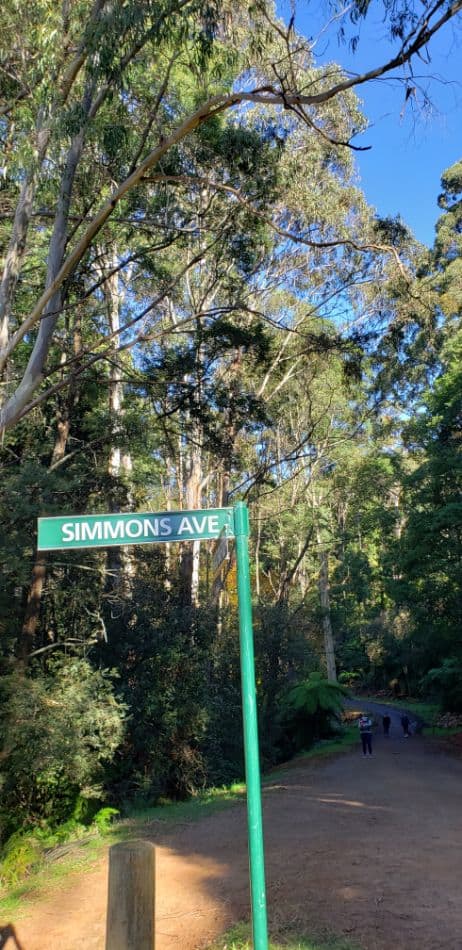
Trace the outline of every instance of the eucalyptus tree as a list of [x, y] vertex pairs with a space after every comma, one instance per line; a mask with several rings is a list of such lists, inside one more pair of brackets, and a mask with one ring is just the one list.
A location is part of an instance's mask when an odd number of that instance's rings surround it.
[[299, 353], [298, 360], [293, 362], [290, 381], [275, 397], [277, 422], [274, 429], [266, 431], [259, 475], [254, 491], [259, 514], [258, 549], [258, 569], [278, 602], [286, 601], [297, 611], [304, 604], [314, 608], [323, 631], [324, 650], [329, 679], [336, 679], [334, 640], [331, 622], [329, 564], [336, 538], [333, 522], [332, 478], [345, 446], [348, 453], [361, 432], [367, 413], [365, 397], [357, 389], [345, 377], [345, 366], [335, 328], [332, 323], [317, 321], [307, 325], [304, 332], [311, 337], [311, 352]]
[[[334, 158], [330, 144], [291, 118], [254, 108], [235, 121], [220, 116], [196, 133], [183, 155], [189, 173], [165, 175], [164, 185], [177, 215], [191, 223], [181, 245], [182, 259], [188, 269], [164, 300], [153, 300], [149, 328], [136, 350], [146, 369], [138, 384], [151, 397], [155, 415], [164, 420], [167, 502], [196, 508], [205, 503], [226, 504], [230, 486], [240, 480], [236, 450], [264, 417], [273, 394], [286, 386], [302, 357], [307, 323], [329, 307], [348, 308], [363, 282], [376, 275], [394, 249], [375, 244], [372, 215], [354, 181], [354, 167], [349, 150]], [[345, 139], [363, 122], [355, 98], [350, 92], [348, 113], [331, 103], [329, 111], [330, 131]], [[197, 596], [199, 556], [198, 549], [188, 553], [186, 572]], [[135, 279], [139, 269], [135, 264], [134, 285], [139, 295], [148, 294], [147, 281]], [[300, 305], [289, 289], [299, 287]], [[287, 347], [292, 338], [301, 341], [299, 347]], [[282, 284], [288, 290], [275, 292]]]
[[[4, 95], [2, 126], [7, 158], [5, 166], [13, 218], [5, 237], [5, 261], [0, 294], [0, 370], [6, 374], [0, 430], [9, 429], [59, 384], [48, 362], [51, 346], [59, 327], [69, 279], [85, 261], [104, 225], [117, 214], [130, 215], [131, 194], [143, 188], [143, 180], [154, 172], [162, 180], [187, 138], [214, 115], [255, 103], [288, 111], [337, 148], [346, 146], [330, 134], [329, 113], [330, 102], [342, 103], [348, 90], [400, 69], [417, 55], [446, 23], [457, 18], [462, 0], [425, 5], [420, 10], [394, 3], [389, 9], [391, 32], [398, 40], [399, 50], [387, 61], [358, 76], [345, 76], [335, 67], [319, 67], [307, 77], [305, 64], [313, 59], [311, 44], [276, 20], [272, 3], [207, 4], [194, 0], [150, 0], [112, 4], [102, 0], [57, 6], [44, 0], [24, 17], [11, 1], [4, 12], [2, 36], [5, 48]], [[39, 244], [47, 256], [19, 305], [33, 250]], [[189, 96], [178, 99], [178, 70], [199, 80]], [[218, 65], [202, 83], [202, 70], [220, 49], [224, 50], [227, 68]], [[95, 187], [87, 203], [78, 202], [78, 182], [91, 177]], [[110, 175], [112, 155], [124, 156], [123, 168], [117, 176]], [[358, 3], [352, 10], [353, 20], [366, 12]], [[25, 51], [34, 50], [34, 55], [22, 55], [17, 39]]]
[[437, 200], [442, 212], [436, 223], [434, 245], [430, 248], [417, 245], [401, 221], [382, 222], [384, 233], [395, 244], [402, 261], [408, 261], [406, 278], [398, 272], [382, 285], [382, 310], [387, 315], [373, 358], [376, 374], [376, 391], [388, 407], [391, 416], [393, 403], [398, 430], [400, 413], [408, 411], [409, 404], [422, 398], [440, 369], [440, 352], [450, 330], [459, 327], [461, 308], [461, 239], [461, 192], [462, 188], [461, 163], [457, 162], [444, 171], [441, 180], [442, 190]]
[[344, 606], [338, 601], [337, 620], [344, 627], [346, 611], [351, 635], [342, 652], [350, 669], [358, 662], [363, 674], [374, 676], [377, 683], [395, 682], [416, 690], [430, 666], [438, 667], [446, 657], [458, 664], [459, 581], [458, 573], [459, 523], [459, 460], [458, 456], [460, 296], [460, 163], [456, 163], [442, 175], [442, 191], [438, 201], [443, 212], [437, 222], [434, 248], [419, 252], [421, 262], [409, 287], [395, 294], [395, 315], [384, 343], [388, 363], [377, 380], [383, 395], [373, 427], [375, 448], [358, 470], [360, 507], [358, 513], [362, 534], [361, 550], [349, 541], [347, 551], [348, 582], [339, 564], [337, 575], [346, 596]]
[[435, 324], [439, 332], [429, 372], [421, 372], [426, 387], [414, 404], [415, 412], [402, 422], [401, 433], [405, 463], [402, 468], [400, 506], [402, 528], [391, 547], [390, 556], [395, 560], [396, 568], [389, 580], [388, 591], [397, 610], [407, 615], [406, 638], [397, 647], [406, 657], [414, 684], [433, 667], [437, 668], [447, 659], [460, 662], [460, 483], [460, 411], [461, 253], [460, 228], [462, 180], [460, 162], [443, 172], [439, 205], [443, 212], [437, 222], [435, 240], [428, 268], [421, 280], [432, 287]]
[[408, 677], [415, 688], [428, 670], [451, 658], [459, 663], [462, 655], [460, 637], [461, 607], [461, 506], [460, 501], [461, 479], [460, 430], [461, 424], [460, 371], [460, 330], [446, 342], [440, 356], [442, 368], [436, 381], [425, 397], [414, 420], [405, 427], [403, 437], [408, 458], [407, 471], [403, 473], [400, 506], [404, 526], [391, 548], [398, 571], [388, 581], [388, 590], [396, 609], [407, 616], [406, 635], [402, 643], [395, 646], [409, 666]]
[[449, 326], [454, 325], [459, 326], [462, 312], [462, 160], [456, 162], [443, 172], [441, 181], [442, 191], [437, 200], [442, 212], [436, 224], [436, 232], [433, 253], [436, 272], [434, 278], [438, 295], [439, 307], [446, 318]]

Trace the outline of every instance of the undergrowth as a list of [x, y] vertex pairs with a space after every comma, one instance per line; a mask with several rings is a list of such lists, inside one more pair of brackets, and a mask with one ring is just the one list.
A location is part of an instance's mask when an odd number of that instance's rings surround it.
[[[347, 939], [332, 936], [321, 937], [296, 935], [290, 932], [286, 932], [275, 940], [269, 940], [269, 950], [360, 950]], [[250, 925], [241, 923], [229, 931], [211, 945], [207, 950], [251, 950], [252, 945]]]
[[[53, 830], [43, 828], [26, 833], [19, 832], [12, 836], [4, 847], [0, 864], [0, 879], [3, 893], [0, 899], [0, 914], [6, 916], [14, 912], [17, 916], [20, 904], [26, 899], [57, 883], [71, 872], [81, 870], [96, 860], [111, 845], [127, 838], [139, 836], [147, 825], [158, 822], [165, 826], [180, 821], [193, 821], [245, 800], [246, 784], [238, 781], [227, 787], [207, 789], [184, 802], [171, 802], [163, 799], [153, 807], [128, 807], [123, 818], [116, 820], [118, 813], [115, 809], [105, 808], [98, 813], [89, 827], [72, 820]], [[333, 739], [320, 741], [308, 751], [298, 756], [288, 765], [293, 767], [303, 760], [323, 758], [346, 750], [357, 738], [356, 729], [348, 725], [341, 735]], [[263, 784], [279, 776], [286, 765], [263, 776]]]
[[[128, 809], [126, 817], [111, 824], [97, 817], [91, 826], [83, 826], [64, 841], [63, 837], [68, 823], [49, 836], [35, 832], [13, 835], [3, 850], [4, 859], [0, 864], [0, 875], [3, 879], [3, 895], [0, 899], [0, 915], [17, 914], [21, 903], [29, 897], [35, 897], [44, 890], [57, 884], [70, 873], [88, 868], [111, 845], [128, 838], [139, 836], [150, 823], [158, 822], [164, 825], [196, 820], [242, 800], [245, 795], [245, 783], [235, 783], [227, 788], [209, 789], [185, 802], [172, 802], [164, 801], [153, 807]], [[11, 841], [12, 847], [9, 856], [6, 852]], [[115, 812], [115, 809], [103, 809], [102, 812]]]

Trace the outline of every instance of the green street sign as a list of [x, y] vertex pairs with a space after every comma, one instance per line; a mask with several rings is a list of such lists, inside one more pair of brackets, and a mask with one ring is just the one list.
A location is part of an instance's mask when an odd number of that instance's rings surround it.
[[84, 515], [43, 518], [38, 519], [38, 551], [102, 547], [165, 542], [216, 539], [223, 537], [234, 538], [234, 520], [232, 508], [211, 509], [187, 511]]

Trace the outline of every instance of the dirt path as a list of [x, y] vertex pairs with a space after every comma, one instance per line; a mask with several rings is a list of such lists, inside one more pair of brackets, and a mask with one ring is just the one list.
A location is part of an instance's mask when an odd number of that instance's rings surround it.
[[[398, 713], [392, 712], [392, 738], [375, 737], [373, 757], [364, 759], [357, 749], [332, 761], [289, 768], [281, 779], [268, 784], [264, 791], [264, 807], [269, 915], [273, 935], [280, 924], [290, 922], [297, 931], [325, 928], [348, 936], [366, 950], [462, 950], [462, 906], [459, 893], [462, 876], [461, 832], [462, 762], [441, 753], [433, 743], [420, 737], [402, 738], [397, 727]], [[157, 950], [197, 950], [238, 919], [249, 916], [245, 807], [237, 806], [198, 822], [179, 825], [168, 836], [154, 824], [150, 836], [157, 845]], [[107, 868], [103, 864], [94, 871], [72, 879], [50, 899], [35, 906], [24, 919], [12, 922], [23, 950], [103, 950]]]

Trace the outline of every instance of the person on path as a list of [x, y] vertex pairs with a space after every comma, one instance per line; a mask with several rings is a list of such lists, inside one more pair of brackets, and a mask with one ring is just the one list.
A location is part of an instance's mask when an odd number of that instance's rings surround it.
[[372, 721], [367, 715], [361, 715], [358, 724], [362, 743], [363, 755], [366, 756], [368, 751], [370, 756], [372, 753]]
[[407, 715], [403, 714], [401, 717], [401, 723], [403, 730], [404, 737], [409, 737], [409, 719]]
[[385, 736], [389, 736], [390, 727], [391, 723], [391, 719], [389, 715], [385, 714], [382, 718], [382, 721], [384, 733]]

